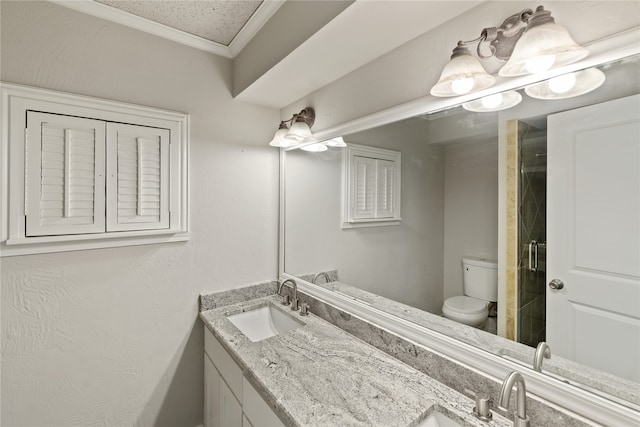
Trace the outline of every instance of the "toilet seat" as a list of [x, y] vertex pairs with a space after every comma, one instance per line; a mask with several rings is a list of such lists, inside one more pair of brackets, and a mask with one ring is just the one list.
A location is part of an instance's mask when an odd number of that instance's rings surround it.
[[474, 298], [466, 296], [457, 296], [446, 299], [443, 306], [452, 311], [467, 314], [476, 314], [484, 312], [488, 306], [487, 302]]
[[457, 296], [446, 299], [442, 309], [444, 317], [474, 327], [479, 327], [483, 326], [488, 316], [488, 302], [467, 296]]

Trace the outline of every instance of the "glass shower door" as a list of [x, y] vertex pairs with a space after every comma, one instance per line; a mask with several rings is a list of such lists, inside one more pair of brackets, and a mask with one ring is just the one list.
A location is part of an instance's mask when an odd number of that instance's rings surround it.
[[546, 175], [547, 168], [546, 155], [547, 148], [546, 130], [540, 130], [530, 127], [527, 131], [522, 133], [518, 142], [519, 173], [518, 192], [518, 253], [517, 332], [517, 341], [534, 347], [541, 341], [545, 341], [546, 305]]

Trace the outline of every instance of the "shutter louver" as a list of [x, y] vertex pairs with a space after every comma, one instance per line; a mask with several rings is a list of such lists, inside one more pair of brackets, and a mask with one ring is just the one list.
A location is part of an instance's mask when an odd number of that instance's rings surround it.
[[108, 180], [108, 192], [107, 231], [115, 231], [169, 228], [169, 212], [168, 208], [169, 186], [169, 130], [122, 124], [109, 123], [107, 127], [109, 175]]
[[27, 118], [26, 180], [26, 236], [33, 236], [94, 233], [104, 232], [104, 122], [95, 120], [28, 111]]

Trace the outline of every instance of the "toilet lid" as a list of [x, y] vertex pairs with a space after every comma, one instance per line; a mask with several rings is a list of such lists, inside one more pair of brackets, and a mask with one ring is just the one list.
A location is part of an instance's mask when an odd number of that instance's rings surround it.
[[464, 313], [473, 314], [480, 313], [487, 310], [487, 302], [477, 299], [465, 296], [457, 296], [446, 299], [444, 305], [449, 309], [453, 311]]

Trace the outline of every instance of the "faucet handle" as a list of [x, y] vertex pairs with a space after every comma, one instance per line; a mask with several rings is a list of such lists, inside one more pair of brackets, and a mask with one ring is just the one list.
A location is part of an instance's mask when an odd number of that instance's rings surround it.
[[291, 301], [291, 310], [293, 310], [295, 311], [299, 309], [299, 300], [297, 298], [293, 298]]
[[490, 397], [480, 393], [475, 396], [476, 398], [476, 405], [473, 409], [474, 415], [479, 419], [483, 421], [490, 421], [492, 418], [492, 413], [489, 406]]
[[290, 299], [289, 295], [282, 295], [282, 300], [281, 304], [286, 306], [290, 304]]
[[309, 314], [308, 309], [309, 307], [307, 303], [302, 303], [300, 309], [300, 315], [303, 316], [308, 316]]

